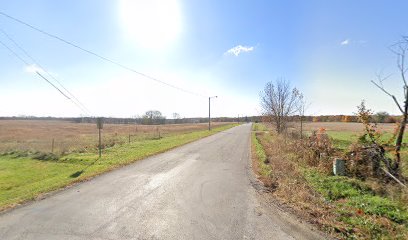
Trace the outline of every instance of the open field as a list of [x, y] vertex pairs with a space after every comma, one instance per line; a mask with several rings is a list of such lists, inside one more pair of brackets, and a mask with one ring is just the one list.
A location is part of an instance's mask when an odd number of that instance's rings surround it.
[[[408, 209], [406, 205], [408, 198], [408, 191], [394, 182], [379, 182], [373, 178], [362, 179], [350, 177], [333, 176], [331, 169], [332, 159], [310, 157], [311, 152], [306, 140], [293, 139], [289, 137], [280, 136], [271, 131], [271, 126], [262, 124], [255, 124], [252, 139], [254, 161], [254, 169], [266, 186], [271, 189], [271, 194], [283, 204], [289, 207], [301, 217], [316, 224], [322, 229], [336, 237], [343, 239], [408, 239]], [[362, 125], [357, 123], [317, 123], [306, 123], [306, 131], [318, 130], [320, 128], [325, 128], [332, 139], [334, 147], [343, 151], [347, 150], [349, 145], [354, 142], [362, 131]], [[407, 167], [408, 163], [406, 147], [404, 148], [402, 165], [403, 169], [403, 175], [408, 176]], [[392, 131], [393, 123], [380, 126], [384, 131]]]
[[[303, 126], [305, 131], [318, 130], [319, 128], [323, 128], [330, 132], [331, 131], [351, 132], [355, 133], [359, 133], [363, 132], [364, 128], [363, 129], [363, 124], [359, 123], [351, 122], [305, 122]], [[397, 124], [391, 123], [379, 123], [378, 125], [378, 129], [385, 132], [393, 132], [396, 125]]]
[[[325, 129], [326, 133], [331, 137], [332, 137], [335, 147], [342, 149], [347, 149], [350, 144], [358, 139], [358, 136], [362, 134], [364, 130], [363, 124], [359, 123], [349, 122], [306, 122], [303, 126], [305, 133], [308, 134], [312, 131], [316, 131], [321, 128]], [[395, 130], [397, 124], [393, 123], [379, 123], [378, 126], [378, 130], [383, 133], [383, 140], [386, 140], [390, 138]], [[406, 130], [403, 141], [404, 143], [408, 143], [408, 130]], [[295, 123], [291, 125], [294, 128], [299, 129], [299, 123]]]
[[[75, 123], [64, 121], [16, 120], [0, 120], [0, 152], [13, 151], [30, 151], [51, 152], [52, 150], [56, 153], [71, 152], [80, 152], [95, 151], [98, 143], [98, 132], [95, 124], [87, 123]], [[169, 136], [207, 129], [209, 124], [204, 123], [200, 124], [182, 124], [160, 125], [113, 124], [104, 124], [102, 132], [102, 141], [104, 145], [110, 146], [131, 141], [138, 141], [144, 139], [149, 139]], [[224, 125], [229, 123], [216, 123], [212, 123], [213, 127]], [[54, 139], [54, 149], [52, 149], [52, 143]]]
[[[200, 124], [201, 125], [173, 126], [168, 126], [169, 132], [160, 138], [140, 138], [130, 142], [130, 143], [116, 144], [103, 150], [102, 158], [98, 158], [97, 150], [85, 152], [70, 152], [62, 155], [48, 154], [39, 155], [34, 152], [28, 152], [14, 151], [5, 153], [0, 156], [0, 210], [37, 197], [39, 195], [91, 177], [110, 170], [170, 149], [236, 126], [236, 124], [224, 124], [213, 128], [211, 132], [206, 129], [206, 125]], [[45, 130], [42, 136], [54, 136], [56, 130], [69, 136], [70, 130], [79, 132], [79, 129], [88, 129], [96, 126], [77, 124], [72, 124], [61, 125], [61, 123], [53, 123], [56, 125], [49, 131]], [[30, 136], [34, 139], [41, 131], [36, 130], [31, 132]], [[113, 126], [107, 126], [111, 133], [121, 128]], [[42, 126], [46, 129], [43, 123], [34, 123], [34, 126]], [[30, 131], [24, 123], [20, 128]], [[56, 126], [66, 126], [64, 132]], [[149, 126], [143, 126], [148, 134]], [[122, 133], [125, 133], [126, 128], [122, 126]], [[7, 133], [11, 134], [10, 129]]]
[[[363, 134], [363, 125], [360, 123], [331, 122], [330, 122], [308, 122], [304, 124], [304, 130], [308, 133], [314, 130], [319, 130], [319, 128], [323, 128], [327, 131], [325, 132], [332, 138], [333, 146], [341, 150], [346, 151], [353, 142], [357, 141], [359, 135]], [[402, 169], [405, 175], [408, 175], [408, 148], [406, 145], [408, 142], [408, 131], [406, 128], [403, 140], [404, 145], [401, 150], [401, 154], [404, 161], [401, 163]], [[383, 140], [387, 140], [390, 139], [397, 125], [394, 123], [378, 123], [378, 128], [383, 134]], [[298, 127], [297, 125], [294, 126]]]

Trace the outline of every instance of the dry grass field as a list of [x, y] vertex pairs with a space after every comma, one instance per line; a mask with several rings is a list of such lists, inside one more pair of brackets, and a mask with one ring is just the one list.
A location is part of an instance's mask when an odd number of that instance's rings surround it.
[[[98, 131], [95, 124], [87, 123], [75, 123], [64, 121], [17, 120], [0, 120], [0, 152], [19, 150], [24, 151], [32, 151], [51, 152], [52, 150], [57, 153], [76, 151], [86, 151], [96, 148], [98, 141]], [[112, 145], [129, 141], [129, 135], [131, 141], [161, 137], [207, 129], [208, 124], [202, 123], [200, 124], [182, 124], [160, 125], [111, 124], [104, 124], [102, 132], [103, 144]], [[229, 124], [227, 123], [211, 123], [214, 127]], [[52, 143], [54, 139], [54, 149], [52, 149]]]
[[[95, 124], [83, 124], [55, 121], [0, 121], [0, 146], [5, 152], [0, 152], [0, 210], [10, 207], [27, 200], [33, 199], [42, 194], [95, 176], [119, 167], [194, 141], [228, 129], [238, 124], [214, 124], [211, 131], [207, 131], [208, 124], [191, 124], [148, 126], [137, 126], [137, 131], [135, 125], [105, 125], [103, 131], [103, 141], [104, 147], [100, 158], [96, 147], [97, 131]], [[62, 147], [51, 153], [51, 145], [53, 137], [57, 145]], [[162, 135], [158, 138], [158, 128]], [[133, 134], [129, 143], [129, 134]], [[62, 154], [60, 149], [64, 149]], [[15, 149], [10, 151], [6, 149]], [[22, 151], [26, 149], [31, 151]]]

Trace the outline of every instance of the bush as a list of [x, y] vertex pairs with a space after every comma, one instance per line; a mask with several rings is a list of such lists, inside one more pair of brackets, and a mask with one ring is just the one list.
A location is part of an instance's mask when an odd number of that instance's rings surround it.
[[396, 118], [392, 116], [389, 116], [384, 119], [384, 123], [396, 123], [397, 121], [397, 119]]
[[322, 168], [327, 173], [331, 172], [331, 168], [332, 162], [331, 164], [330, 158], [334, 151], [331, 138], [329, 137], [324, 128], [320, 128], [319, 131], [313, 131], [311, 135], [306, 142], [305, 149], [306, 154], [303, 156], [307, 158], [307, 165], [316, 167], [318, 166]]
[[350, 176], [356, 177], [361, 179], [365, 179], [369, 177], [379, 178], [380, 177], [384, 177], [382, 172], [380, 172], [381, 162], [386, 159], [384, 150], [381, 146], [374, 144], [369, 145], [365, 144], [355, 143], [351, 145], [350, 150], [346, 155], [347, 162], [346, 163], [347, 171]]
[[54, 161], [59, 160], [59, 156], [53, 153], [46, 153], [42, 152], [38, 152], [36, 153], [31, 157], [34, 159], [39, 160], [50, 161]]

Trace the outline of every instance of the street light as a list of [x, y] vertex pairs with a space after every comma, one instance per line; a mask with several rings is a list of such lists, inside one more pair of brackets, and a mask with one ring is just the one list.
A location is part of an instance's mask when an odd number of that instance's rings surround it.
[[211, 117], [210, 112], [211, 108], [210, 105], [211, 107], [210, 101], [211, 103], [211, 98], [216, 98], [219, 96], [213, 96], [208, 98], [209, 102], [209, 113], [208, 122], [209, 120], [208, 127], [209, 132], [211, 129]]

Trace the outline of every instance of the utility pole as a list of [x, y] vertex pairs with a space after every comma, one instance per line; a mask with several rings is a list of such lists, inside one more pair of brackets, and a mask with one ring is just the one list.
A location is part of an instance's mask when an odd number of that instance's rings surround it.
[[100, 117], [96, 119], [97, 121], [96, 120], [98, 130], [99, 140], [98, 151], [99, 149], [99, 158], [101, 158], [102, 149], [101, 140], [101, 129], [103, 129], [103, 118]]
[[208, 125], [208, 130], [211, 131], [211, 116], [210, 112], [211, 110], [211, 106], [210, 101], [211, 103], [211, 98], [216, 98], [219, 96], [212, 96], [214, 97], [210, 97], [208, 98], [209, 102], [209, 110]]

